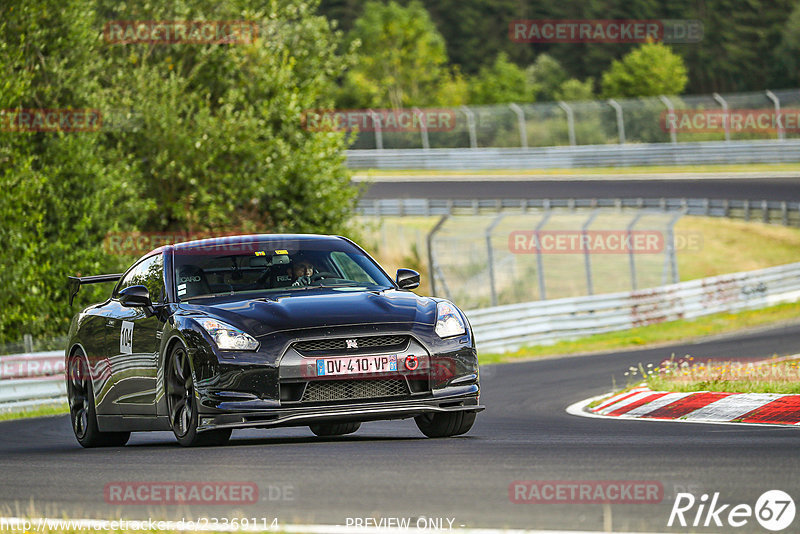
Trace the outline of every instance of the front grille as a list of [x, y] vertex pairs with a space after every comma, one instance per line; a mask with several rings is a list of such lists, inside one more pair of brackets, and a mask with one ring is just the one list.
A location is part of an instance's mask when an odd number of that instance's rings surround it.
[[375, 336], [314, 340], [297, 342], [293, 345], [295, 349], [301, 352], [328, 351], [343, 351], [348, 350], [347, 340], [355, 340], [357, 344], [357, 349], [381, 347], [400, 347], [405, 345], [407, 341], [407, 336], [397, 335], [395, 336]]
[[313, 381], [309, 382], [301, 398], [301, 402], [317, 402], [392, 397], [404, 396], [409, 395], [409, 390], [405, 379], [380, 379], [378, 380], [347, 380], [325, 381]]

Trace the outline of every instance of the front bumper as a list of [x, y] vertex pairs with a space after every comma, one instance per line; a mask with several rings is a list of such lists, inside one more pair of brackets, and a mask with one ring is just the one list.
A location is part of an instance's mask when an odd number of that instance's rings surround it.
[[[283, 333], [279, 336], [259, 339], [263, 346], [259, 352], [230, 354], [218, 359], [214, 352], [193, 351], [193, 357], [199, 406], [199, 431], [222, 428], [300, 426], [329, 421], [351, 422], [408, 418], [427, 413], [453, 411], [480, 411], [479, 398], [480, 389], [477, 356], [470, 335], [442, 340], [430, 334], [430, 325], [414, 325], [408, 327], [370, 325], [337, 329], [317, 329], [313, 331]], [[342, 356], [389, 357], [396, 358], [396, 371], [343, 376], [319, 376], [315, 368], [318, 361]], [[320, 346], [343, 339], [356, 339], [360, 347], [349, 348]], [[369, 345], [361, 342], [375, 342], [380, 336], [388, 345]]]
[[437, 390], [433, 396], [425, 398], [388, 401], [355, 403], [268, 409], [219, 414], [200, 415], [198, 431], [232, 428], [304, 426], [324, 422], [360, 422], [410, 418], [426, 413], [467, 411], [465, 412], [481, 412], [485, 407], [479, 404], [479, 385], [471, 385], [450, 387]]

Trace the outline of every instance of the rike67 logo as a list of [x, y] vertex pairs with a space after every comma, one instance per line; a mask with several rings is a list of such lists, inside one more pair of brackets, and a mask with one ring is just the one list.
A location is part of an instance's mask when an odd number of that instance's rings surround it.
[[669, 518], [667, 526], [718, 527], [728, 526], [736, 528], [748, 525], [754, 519], [764, 528], [771, 531], [780, 531], [785, 529], [793, 523], [796, 511], [793, 499], [786, 493], [780, 490], [769, 490], [762, 494], [757, 500], [753, 508], [748, 504], [739, 504], [735, 505], [720, 502], [720, 492], [715, 492], [709, 501], [709, 494], [702, 494], [698, 500], [692, 493], [677, 493]]

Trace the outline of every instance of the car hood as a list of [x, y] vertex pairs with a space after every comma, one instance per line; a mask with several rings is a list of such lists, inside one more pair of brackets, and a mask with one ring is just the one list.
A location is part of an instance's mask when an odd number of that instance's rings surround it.
[[274, 298], [258, 298], [202, 304], [184, 304], [180, 307], [189, 315], [214, 316], [237, 327], [257, 337], [285, 330], [384, 323], [407, 324], [418, 323], [435, 324], [436, 302], [432, 299], [404, 291], [390, 290], [378, 292], [363, 291], [312, 290], [305, 294]]

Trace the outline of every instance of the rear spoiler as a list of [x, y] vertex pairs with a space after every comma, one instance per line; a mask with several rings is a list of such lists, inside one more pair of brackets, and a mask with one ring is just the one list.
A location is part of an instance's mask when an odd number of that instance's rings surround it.
[[81, 285], [98, 283], [113, 282], [118, 281], [123, 275], [123, 273], [118, 274], [110, 274], [79, 277], [68, 276], [69, 302], [71, 307], [74, 297], [79, 292]]

